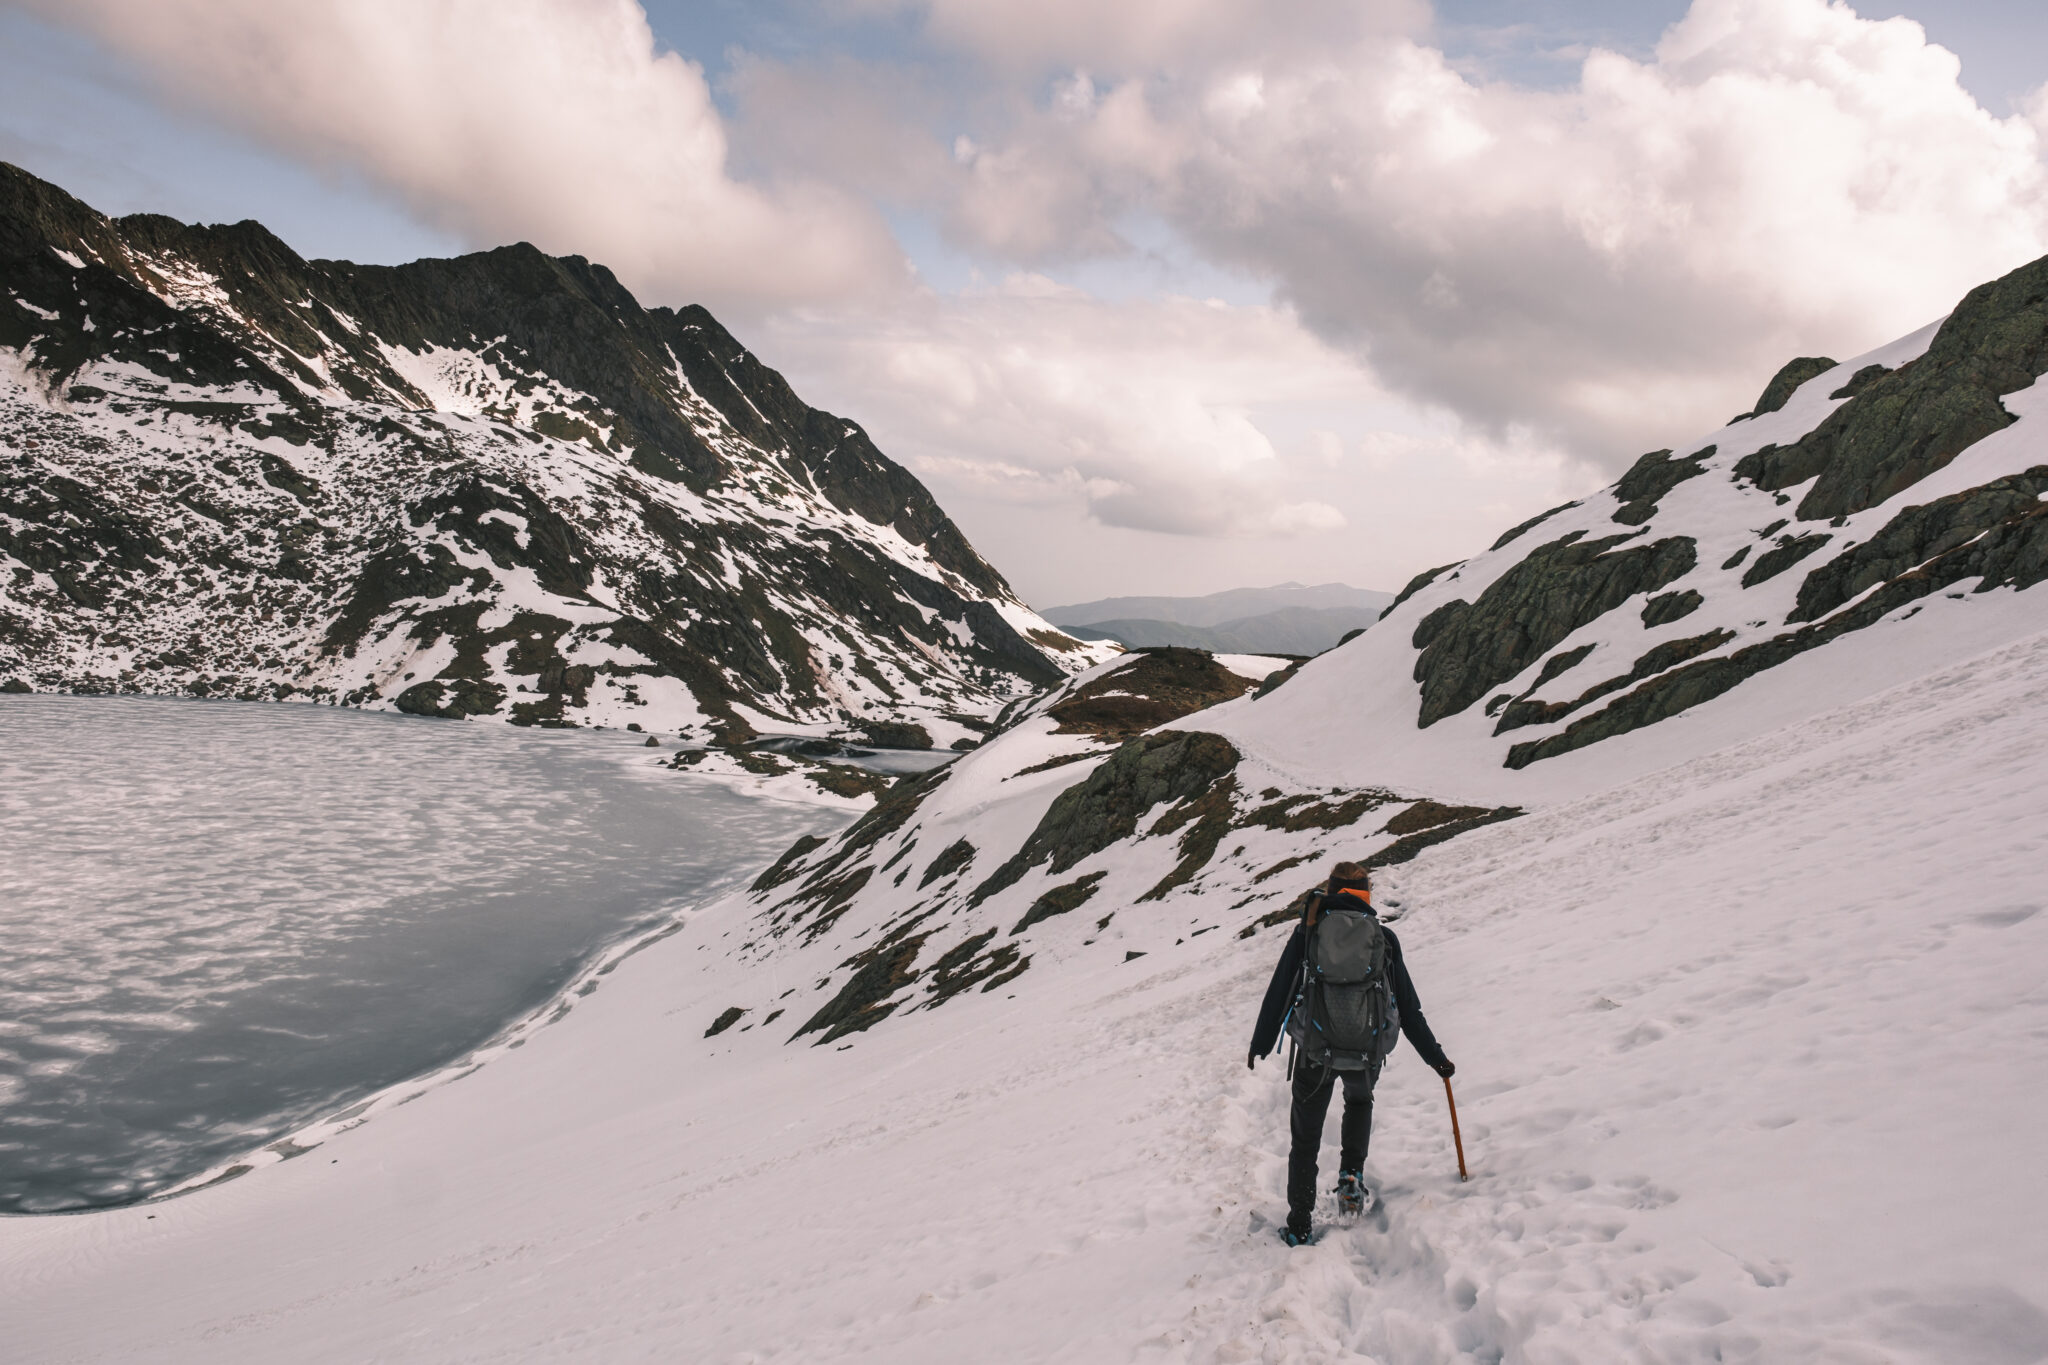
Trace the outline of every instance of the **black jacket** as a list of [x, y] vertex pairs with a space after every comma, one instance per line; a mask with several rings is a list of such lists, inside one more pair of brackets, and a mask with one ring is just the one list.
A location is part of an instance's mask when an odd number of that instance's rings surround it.
[[[1269, 1056], [1278, 1042], [1282, 1020], [1293, 997], [1305, 953], [1306, 921], [1297, 923], [1271, 979], [1262, 1004], [1251, 1045], [1251, 1052], [1260, 1057]], [[1388, 970], [1399, 1011], [1402, 1032], [1428, 1065], [1438, 1069], [1445, 1060], [1444, 1053], [1427, 1024], [1395, 933], [1382, 925], [1388, 947]]]

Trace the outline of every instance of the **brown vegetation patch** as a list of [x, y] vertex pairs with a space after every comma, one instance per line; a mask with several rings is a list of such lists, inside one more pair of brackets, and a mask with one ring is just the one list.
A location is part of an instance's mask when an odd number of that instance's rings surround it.
[[962, 838], [942, 851], [919, 880], [920, 890], [938, 879], [956, 874], [967, 866], [973, 860], [976, 850], [968, 839]]
[[935, 962], [930, 972], [927, 998], [921, 1008], [935, 1008], [953, 996], [979, 985], [985, 993], [1014, 979], [1028, 968], [1031, 959], [1012, 944], [1001, 944], [983, 955], [982, 951], [997, 932], [991, 928], [958, 944]]
[[872, 796], [878, 797], [892, 786], [895, 780], [891, 775], [871, 772], [844, 764], [820, 764], [808, 769], [804, 775], [812, 784], [829, 793], [849, 798]]
[[1257, 918], [1238, 933], [1237, 937], [1241, 939], [1251, 938], [1261, 930], [1299, 919], [1302, 914], [1309, 891], [1304, 891], [1280, 907]]
[[1070, 652], [1085, 649], [1086, 645], [1082, 642], [1057, 631], [1037, 629], [1026, 632], [1027, 638], [1041, 647], [1059, 652]]
[[1098, 871], [1051, 889], [1036, 899], [1026, 913], [1010, 931], [1012, 936], [1019, 934], [1036, 923], [1060, 914], [1068, 913], [1086, 903], [1095, 893], [1106, 872]]
[[1222, 839], [1233, 827], [1234, 799], [1237, 789], [1235, 777], [1225, 776], [1196, 798], [1179, 803], [1158, 820], [1149, 832], [1153, 835], [1170, 833], [1185, 826], [1179, 842], [1180, 860], [1170, 873], [1138, 899], [1140, 903], [1162, 898], [1172, 890], [1188, 882], [1210, 861]]
[[1502, 807], [1491, 810], [1480, 808], [1454, 808], [1480, 811], [1476, 816], [1458, 819], [1417, 832], [1407, 834], [1363, 860], [1368, 869], [1408, 862], [1425, 849], [1487, 824], [1517, 817], [1525, 813], [1520, 807]]
[[1281, 860], [1260, 872], [1253, 879], [1253, 884], [1258, 885], [1292, 868], [1323, 856], [1322, 849], [1311, 852], [1292, 856]]
[[1078, 762], [1092, 760], [1100, 756], [1100, 751], [1056, 756], [1025, 768], [1004, 778], [1004, 782], [1014, 778], [1046, 771]]
[[1241, 696], [1253, 687], [1252, 681], [1230, 672], [1205, 651], [1176, 647], [1138, 649], [1134, 661], [1086, 684], [1047, 710], [1062, 734], [1092, 734], [1106, 738], [1127, 739], [1207, 707]]
[[917, 978], [911, 968], [928, 935], [918, 935], [897, 940], [886, 940], [842, 963], [855, 970], [839, 991], [792, 1036], [791, 1041], [814, 1032], [824, 1032], [815, 1045], [829, 1043], [848, 1034], [866, 1030], [892, 1013], [899, 1002], [891, 998]]
[[1259, 827], [1298, 833], [1312, 829], [1332, 830], [1350, 826], [1371, 810], [1404, 799], [1391, 791], [1367, 788], [1336, 800], [1303, 795], [1282, 798], [1250, 812], [1238, 822], [1239, 827]]
[[1387, 821], [1385, 832], [1397, 836], [1403, 836], [1451, 822], [1469, 820], [1488, 813], [1488, 808], [1468, 806], [1452, 806], [1424, 798]]
[[752, 883], [750, 890], [757, 894], [768, 892], [793, 878], [797, 873], [804, 858], [827, 843], [824, 837], [808, 834], [799, 837], [781, 856]]

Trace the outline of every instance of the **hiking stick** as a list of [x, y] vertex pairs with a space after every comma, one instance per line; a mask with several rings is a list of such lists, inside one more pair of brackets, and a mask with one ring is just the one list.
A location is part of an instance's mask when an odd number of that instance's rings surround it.
[[1454, 1097], [1449, 1077], [1444, 1077], [1443, 1081], [1446, 1092], [1458, 1161], [1461, 1182], [1469, 1180], [1462, 1144]]

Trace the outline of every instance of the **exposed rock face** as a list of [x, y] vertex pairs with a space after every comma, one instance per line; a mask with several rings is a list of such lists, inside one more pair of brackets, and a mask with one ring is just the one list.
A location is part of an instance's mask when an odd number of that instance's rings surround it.
[[1055, 915], [1068, 913], [1085, 904], [1093, 895], [1106, 873], [1096, 872], [1049, 890], [1038, 897], [1024, 916], [1010, 931], [1013, 936], [1024, 932], [1032, 926]]
[[1637, 594], [1654, 593], [1691, 570], [1696, 562], [1695, 542], [1689, 537], [1672, 537], [1622, 550], [1630, 535], [1587, 540], [1581, 530], [1537, 548], [1486, 589], [1474, 603], [1454, 599], [1425, 617], [1413, 632], [1413, 644], [1421, 651], [1413, 673], [1423, 690], [1418, 725], [1428, 726], [1475, 703], [1491, 689], [1512, 679], [1575, 631]]
[[1813, 378], [1837, 366], [1838, 361], [1825, 357], [1800, 357], [1787, 362], [1771, 379], [1753, 409], [1732, 420], [1738, 422], [1781, 410], [1796, 390]]
[[1115, 960], [1136, 960], [1128, 940], [1193, 943], [1256, 903], [1286, 902], [1299, 888], [1276, 880], [1285, 872], [1348, 856], [1388, 864], [1519, 810], [1444, 804], [1380, 788], [1246, 789], [1236, 746], [1206, 729], [1150, 729], [1101, 749], [1134, 711], [1118, 711], [1107, 727], [1070, 728], [1073, 701], [1146, 703], [1177, 719], [1249, 705], [1248, 682], [1195, 651], [1161, 649], [1106, 663], [1043, 698], [1012, 707], [982, 745], [948, 768], [897, 784], [868, 815], [829, 843], [806, 838], [754, 884], [753, 938], [740, 951], [775, 957], [766, 981], [816, 980], [802, 1006], [777, 993], [752, 1005], [812, 1015], [795, 1037], [837, 1039], [905, 1011], [935, 1007], [965, 991], [1001, 989], [1029, 970], [1039, 945], [1057, 944], [1060, 958], [1090, 950]]
[[1873, 586], [1941, 558], [1985, 532], [2033, 514], [2048, 491], [2048, 465], [2038, 465], [2022, 473], [1924, 504], [1906, 507], [1868, 541], [1845, 552], [1809, 574], [1800, 587], [1797, 603], [1787, 621], [1800, 622], [1817, 620]]
[[1745, 589], [1766, 581], [1822, 549], [1833, 538], [1826, 533], [1807, 533], [1809, 534], [1780, 536], [1774, 548], [1759, 555], [1746, 571], [1741, 581]]
[[1658, 501], [1683, 481], [1703, 473], [1703, 462], [1717, 452], [1717, 446], [1708, 445], [1682, 458], [1673, 460], [1669, 449], [1651, 452], [1641, 457], [1615, 486], [1614, 495], [1622, 505], [1613, 515], [1613, 521], [1637, 527], [1656, 514]]
[[1681, 619], [1695, 611], [1704, 603], [1704, 597], [1696, 590], [1687, 590], [1662, 594], [1652, 598], [1645, 604], [1641, 616], [1644, 626], [1652, 629]]
[[[1460, 567], [1462, 560], [1432, 568], [1417, 575], [1399, 592], [1385, 614], [1390, 614], [1407, 600], [1429, 586], [1444, 574]], [[1577, 504], [1568, 504], [1534, 518], [1502, 537], [1495, 548], [1513, 539], [1521, 533], [1551, 516]]]
[[[1746, 418], [1678, 459], [1661, 449], [1641, 457], [1612, 488], [1612, 505], [1597, 498], [1555, 509], [1510, 530], [1485, 554], [1417, 576], [1374, 632], [1381, 649], [1404, 634], [1415, 654], [1401, 663], [1420, 688], [1414, 716], [1423, 729], [1465, 714], [1479, 699], [1510, 770], [1653, 725], [1725, 694], [1748, 679], [1853, 632], [1916, 615], [1933, 593], [1956, 601], [2003, 588], [2024, 590], [2041, 580], [2047, 435], [2014, 424], [2043, 422], [2036, 398], [2005, 403], [2048, 371], [2048, 258], [1971, 292], [1942, 324], [1846, 364], [1805, 356], [1782, 367]], [[1552, 527], [1546, 542], [1528, 548], [1525, 533], [1536, 524]], [[1908, 502], [1913, 490], [1939, 473], [1928, 497]], [[1613, 522], [1639, 528], [1633, 537], [1607, 534]], [[1461, 579], [1484, 590], [1460, 593]]]
[[971, 842], [964, 838], [955, 841], [939, 854], [918, 881], [921, 889], [936, 881], [956, 875], [962, 871], [972, 862], [976, 851]]
[[1129, 664], [1087, 682], [1053, 704], [1046, 713], [1058, 722], [1058, 733], [1087, 734], [1118, 742], [1253, 689], [1251, 680], [1230, 672], [1206, 651], [1177, 647], [1156, 647], [1137, 651]]
[[1751, 676], [1832, 641], [1849, 632], [1871, 626], [1894, 611], [1958, 583], [1976, 580], [1979, 593], [2001, 587], [2027, 589], [2048, 579], [2048, 503], [2039, 502], [2011, 513], [1981, 534], [1888, 581], [1856, 605], [1799, 630], [1787, 632], [1723, 656], [1703, 660], [1652, 679], [1599, 712], [1546, 739], [1513, 746], [1506, 765], [1515, 768], [1660, 721], [1723, 694]]
[[1924, 356], [1896, 370], [1870, 375], [1861, 370], [1840, 392], [1855, 394], [1803, 439], [1785, 448], [1766, 447], [1739, 464], [1736, 471], [1766, 489], [1785, 489], [1818, 477], [1797, 508], [1801, 520], [1830, 519], [1876, 506], [1949, 463], [1959, 452], [2016, 420], [1999, 398], [2031, 385], [2048, 367], [2048, 261], [2043, 259], [1972, 291], [1943, 324]]
[[1042, 864], [1057, 875], [1085, 858], [1137, 833], [1138, 821], [1154, 807], [1192, 801], [1206, 794], [1236, 766], [1239, 754], [1228, 742], [1208, 733], [1172, 731], [1144, 736], [1123, 746], [1105, 763], [1055, 800], [1023, 847], [975, 890], [972, 900], [976, 903], [1015, 883], [1027, 871]]
[[[1530, 725], [1549, 724], [1582, 709], [1596, 700], [1718, 648], [1735, 638], [1733, 633], [1721, 629], [1698, 636], [1664, 642], [1639, 657], [1626, 674], [1599, 682], [1568, 701], [1542, 702], [1517, 699], [1505, 707], [1495, 728], [1495, 734]], [[1530, 691], [1540, 690], [1547, 679], [1540, 679]]]
[[1042, 689], [1106, 653], [1068, 639], [1026, 610], [909, 473], [881, 454], [856, 424], [809, 407], [701, 308], [643, 309], [604, 267], [520, 245], [451, 260], [379, 268], [303, 259], [255, 223], [200, 228], [149, 215], [111, 220], [18, 169], [0, 168], [0, 670], [44, 688], [307, 699], [545, 725], [639, 721], [652, 730], [694, 729], [733, 742], [782, 723], [954, 743], [1013, 697]]
[[[1497, 550], [1517, 539], [1538, 525], [1561, 513], [1579, 505], [1576, 501], [1554, 507], [1511, 528], [1500, 536], [1489, 549]], [[1433, 570], [1411, 582], [1407, 587], [1414, 589], [1424, 585], [1444, 569]], [[1658, 453], [1662, 455], [1669, 455], [1669, 450]]]

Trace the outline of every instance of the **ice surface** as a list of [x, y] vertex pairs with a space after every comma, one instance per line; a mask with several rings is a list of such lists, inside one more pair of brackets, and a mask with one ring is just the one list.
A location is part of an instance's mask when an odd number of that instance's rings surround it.
[[39, 1211], [121, 1201], [147, 1194], [464, 1051], [547, 1000], [606, 941], [704, 898], [770, 858], [798, 834], [841, 824], [838, 813], [741, 796], [710, 781], [653, 769], [637, 736], [518, 731], [322, 708], [136, 699], [0, 697], [0, 954], [0, 1210]]

